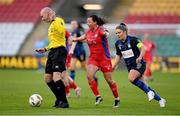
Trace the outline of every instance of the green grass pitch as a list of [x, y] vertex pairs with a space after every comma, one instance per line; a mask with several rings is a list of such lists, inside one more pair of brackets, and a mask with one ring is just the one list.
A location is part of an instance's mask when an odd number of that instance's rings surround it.
[[[76, 80], [77, 84], [82, 88], [82, 94], [80, 98], [77, 98], [73, 90], [71, 90], [71, 94], [69, 98], [70, 108], [68, 109], [58, 109], [52, 107], [55, 99], [53, 95], [48, 88], [44, 82], [43, 74], [39, 73], [34, 70], [23, 70], [1, 69], [0, 72], [0, 115], [12, 114], [23, 115], [29, 115], [33, 114], [40, 115], [67, 115], [65, 114], [74, 115], [84, 115], [88, 114], [95, 115], [120, 115], [133, 114], [137, 115], [141, 114], [146, 115], [150, 115], [154, 114], [159, 115], [172, 115], [180, 114], [180, 73], [165, 73], [155, 72], [154, 75], [155, 79], [153, 82], [149, 82], [149, 85], [158, 92], [161, 96], [167, 100], [166, 108], [160, 108], [158, 102], [154, 101], [148, 103], [147, 96], [142, 91], [130, 83], [128, 82], [127, 75], [127, 71], [115, 71], [113, 74], [113, 79], [117, 82], [120, 96], [121, 100], [120, 107], [116, 109], [113, 108], [113, 97], [111, 92], [101, 73], [98, 72], [97, 75], [99, 79], [99, 88], [101, 95], [104, 99], [103, 103], [98, 106], [94, 106], [95, 98], [90, 89], [85, 76], [85, 71], [80, 71], [82, 70], [77, 71]], [[43, 104], [39, 107], [31, 107], [28, 102], [29, 96], [35, 93], [40, 94], [43, 98]]]

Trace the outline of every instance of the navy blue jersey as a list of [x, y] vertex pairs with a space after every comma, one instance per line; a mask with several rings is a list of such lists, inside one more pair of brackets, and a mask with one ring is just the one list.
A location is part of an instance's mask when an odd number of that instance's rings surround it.
[[[86, 56], [85, 49], [82, 42], [78, 41], [77, 42], [74, 50], [73, 57], [74, 57], [78, 58], [80, 61], [84, 61]], [[76, 30], [72, 32], [72, 36], [77, 37], [79, 37], [84, 34], [81, 30], [77, 29]]]
[[144, 60], [140, 60], [142, 61], [138, 64], [136, 64], [136, 60], [139, 56], [140, 55], [140, 51], [138, 47], [137, 46], [138, 43], [140, 43], [140, 40], [138, 38], [130, 36], [127, 36], [127, 40], [126, 38], [125, 42], [120, 41], [122, 40], [117, 40], [115, 44], [116, 50], [116, 54], [122, 56], [125, 61], [126, 65], [128, 69], [129, 72], [132, 69], [137, 69], [141, 67], [142, 65], [146, 65], [145, 64]]

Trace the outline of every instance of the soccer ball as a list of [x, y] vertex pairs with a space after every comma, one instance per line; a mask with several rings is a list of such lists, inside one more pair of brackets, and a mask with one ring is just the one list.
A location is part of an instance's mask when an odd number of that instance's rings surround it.
[[42, 98], [39, 94], [34, 94], [30, 96], [29, 99], [29, 104], [34, 107], [39, 107], [41, 104], [43, 99]]

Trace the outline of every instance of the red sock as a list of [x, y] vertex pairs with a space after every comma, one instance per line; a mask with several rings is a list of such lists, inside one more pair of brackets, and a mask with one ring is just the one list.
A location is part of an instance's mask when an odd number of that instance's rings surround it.
[[153, 76], [152, 75], [152, 72], [149, 66], [149, 77]]
[[97, 95], [98, 97], [99, 93], [96, 81], [95, 80], [91, 80], [90, 84], [89, 82], [90, 87], [96, 97]]
[[77, 87], [77, 86], [75, 82], [71, 82], [70, 85], [71, 88], [76, 89]]
[[118, 98], [119, 97], [117, 87], [116, 83], [114, 81], [114, 83], [110, 85], [111, 90], [115, 98]]
[[67, 95], [70, 91], [70, 88], [68, 84], [65, 89]]
[[151, 77], [152, 75], [152, 73], [150, 67], [147, 67], [147, 68], [144, 74], [146, 77]]

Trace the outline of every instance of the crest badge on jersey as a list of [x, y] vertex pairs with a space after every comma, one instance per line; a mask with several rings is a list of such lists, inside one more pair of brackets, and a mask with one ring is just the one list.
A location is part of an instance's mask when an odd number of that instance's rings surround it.
[[98, 36], [98, 34], [95, 34], [94, 37], [97, 38]]
[[123, 45], [119, 44], [118, 46], [121, 51], [121, 46]]
[[128, 48], [131, 48], [131, 46], [128, 42]]

